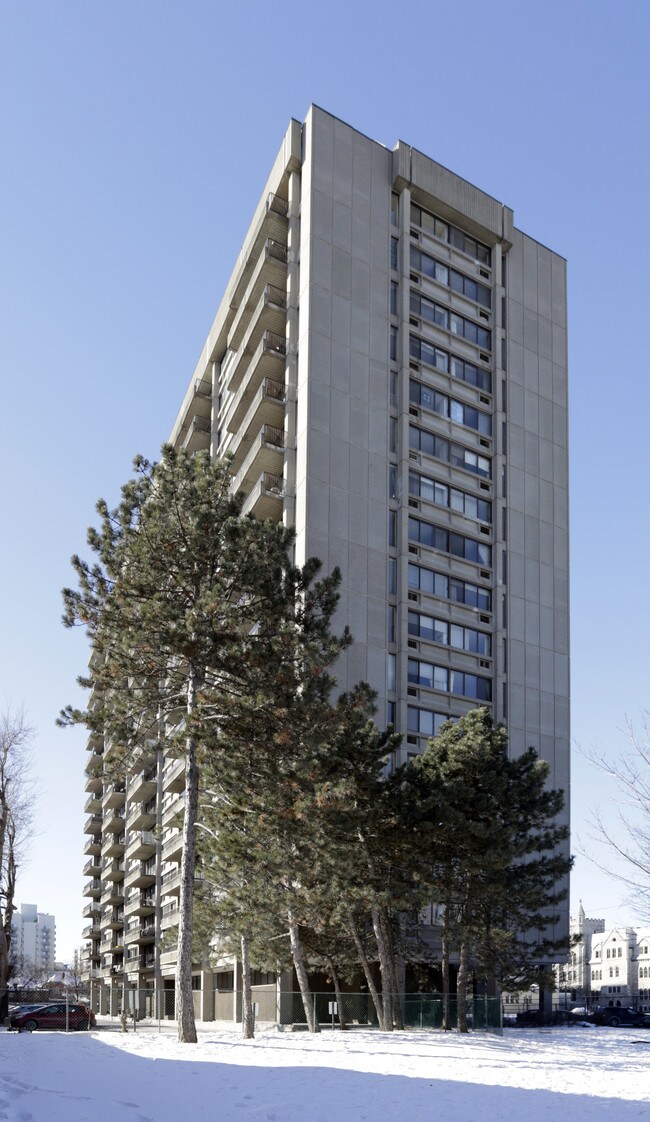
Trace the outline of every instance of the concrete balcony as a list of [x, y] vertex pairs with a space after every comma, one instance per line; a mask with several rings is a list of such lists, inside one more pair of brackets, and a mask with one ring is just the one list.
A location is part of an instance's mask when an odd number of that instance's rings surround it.
[[250, 286], [251, 279], [259, 258], [269, 241], [277, 244], [286, 251], [286, 245], [288, 229], [288, 201], [276, 194], [270, 193], [250, 229], [238, 262], [241, 271], [236, 288], [232, 295], [232, 306], [238, 306], [244, 298]]
[[228, 347], [234, 355], [228, 370], [228, 390], [235, 392], [253, 355], [257, 350], [265, 334], [269, 333], [284, 341], [286, 332], [286, 300], [284, 283], [281, 288], [271, 285], [265, 286], [256, 305], [250, 309], [250, 315], [246, 329], [243, 333], [241, 340], [235, 347], [232, 337]]
[[239, 439], [233, 451], [231, 463], [231, 473], [236, 474], [241, 466], [250, 447], [263, 425], [269, 425], [283, 430], [285, 410], [285, 389], [284, 384], [266, 377], [253, 395], [242, 400], [242, 405], [247, 405], [246, 411], [238, 427]]
[[95, 815], [100, 813], [102, 808], [101, 791], [92, 791], [84, 805], [84, 810], [86, 813]]
[[155, 922], [151, 922], [141, 923], [140, 922], [128, 925], [125, 935], [125, 940], [127, 944], [134, 943], [144, 944], [151, 943], [155, 940], [156, 932]]
[[115, 833], [124, 831], [125, 827], [125, 815], [123, 807], [109, 807], [104, 813], [102, 826], [104, 833], [111, 832]]
[[83, 851], [85, 855], [90, 856], [99, 854], [101, 850], [101, 837], [98, 835], [92, 835], [86, 843], [85, 843]]
[[282, 475], [284, 454], [284, 430], [278, 427], [264, 424], [254, 439], [242, 464], [233, 481], [233, 492], [243, 491], [247, 494], [264, 473], [277, 476]]
[[153, 970], [155, 965], [155, 956], [154, 952], [145, 952], [147, 953], [140, 954], [138, 964], [141, 971]]
[[143, 888], [148, 887], [154, 883], [156, 878], [156, 870], [155, 859], [153, 863], [149, 860], [145, 862], [137, 861], [135, 865], [127, 871], [125, 878], [125, 887], [130, 888]]
[[125, 870], [125, 863], [123, 859], [116, 859], [106, 858], [103, 863], [103, 879], [106, 881], [118, 882], [124, 880]]
[[179, 895], [180, 891], [180, 886], [181, 876], [180, 869], [165, 872], [162, 876], [161, 887], [163, 895]]
[[183, 846], [182, 839], [182, 834], [180, 830], [174, 830], [172, 833], [163, 839], [162, 850], [162, 857], [164, 862], [172, 862], [180, 860]]
[[85, 884], [82, 895], [97, 898], [101, 895], [102, 887], [102, 882], [97, 878], [95, 878]]
[[160, 953], [160, 963], [161, 967], [175, 964], [177, 961], [178, 953], [176, 949], [171, 950]]
[[130, 802], [127, 809], [126, 824], [130, 830], [139, 829], [147, 829], [155, 825], [157, 813], [157, 803], [155, 798], [146, 803], [142, 802]]
[[100, 876], [102, 867], [100, 856], [93, 856], [85, 865], [83, 869], [83, 874], [86, 876]]
[[109, 833], [105, 835], [102, 842], [101, 852], [103, 858], [114, 857], [119, 857], [124, 854], [125, 846], [125, 840], [126, 836], [123, 829], [118, 833]]
[[209, 447], [209, 434], [207, 444], [201, 444], [194, 446], [194, 433], [209, 433], [212, 413], [212, 384], [209, 377], [195, 380], [183, 403], [179, 434], [182, 438], [182, 447], [191, 453], [195, 451], [200, 447]]
[[274, 475], [268, 472], [263, 472], [246, 497], [242, 507], [242, 515], [251, 514], [257, 519], [262, 520], [269, 518], [277, 521], [281, 519], [283, 510], [284, 484], [282, 475]]
[[125, 915], [142, 915], [149, 914], [155, 911], [156, 902], [154, 893], [147, 894], [136, 891], [132, 891], [125, 904]]
[[284, 293], [286, 289], [287, 240], [288, 230], [287, 214], [288, 208], [287, 201], [271, 194], [256, 229], [252, 234], [245, 250], [246, 262], [231, 301], [231, 307], [237, 310], [230, 328], [228, 347], [237, 349], [247, 325], [249, 310], [255, 306], [263, 289], [270, 283]]
[[84, 822], [84, 832], [87, 833], [96, 835], [101, 834], [102, 828], [102, 818], [98, 815], [92, 815]]
[[200, 417], [194, 416], [191, 420], [188, 427], [187, 432], [181, 446], [184, 451], [191, 455], [200, 450], [209, 450], [210, 446], [211, 426], [210, 421]]
[[85, 939], [91, 939], [100, 935], [101, 929], [99, 923], [94, 923], [85, 927], [82, 932], [82, 937]]
[[94, 920], [95, 918], [99, 919], [101, 912], [101, 908], [99, 904], [93, 902], [86, 905], [82, 912], [82, 917]]
[[105, 908], [102, 917], [101, 929], [118, 930], [124, 929], [124, 907], [114, 908], [109, 906]]
[[163, 777], [162, 786], [165, 793], [172, 791], [179, 792], [184, 790], [185, 784], [185, 760], [181, 758], [170, 761], [166, 766], [163, 772]]
[[255, 381], [258, 386], [265, 376], [283, 382], [286, 356], [286, 337], [268, 329], [262, 335], [253, 352], [242, 350], [238, 352], [228, 370], [229, 375], [227, 388], [230, 393], [236, 393], [244, 381]]
[[[255, 264], [247, 290], [237, 308], [230, 330], [227, 342], [227, 350], [234, 355], [240, 348], [261, 300], [286, 314], [287, 250], [283, 243], [269, 241]], [[277, 329], [284, 333], [284, 325]]]
[[162, 824], [163, 828], [180, 824], [177, 820], [184, 812], [184, 799], [182, 793], [171, 792], [163, 798], [162, 815]]
[[179, 905], [177, 901], [173, 901], [163, 906], [161, 913], [161, 921], [160, 926], [162, 931], [168, 930], [178, 924], [179, 920]]
[[124, 806], [126, 797], [126, 785], [121, 782], [119, 783], [109, 784], [104, 787], [102, 799], [102, 807], [106, 815], [106, 810], [120, 808]]
[[130, 778], [127, 786], [129, 799], [131, 801], [147, 802], [157, 791], [157, 768], [154, 766], [143, 770]]
[[100, 800], [103, 786], [102, 776], [93, 769], [89, 769], [87, 766], [86, 771], [87, 778], [85, 784], [85, 791], [96, 793]]
[[126, 856], [130, 859], [137, 858], [143, 860], [149, 857], [155, 852], [157, 844], [157, 840], [154, 834], [149, 831], [141, 831], [129, 840], [126, 851]]
[[108, 882], [103, 886], [103, 890], [101, 896], [101, 902], [103, 907], [109, 904], [116, 907], [122, 907], [124, 903], [124, 891], [122, 883], [118, 882]]

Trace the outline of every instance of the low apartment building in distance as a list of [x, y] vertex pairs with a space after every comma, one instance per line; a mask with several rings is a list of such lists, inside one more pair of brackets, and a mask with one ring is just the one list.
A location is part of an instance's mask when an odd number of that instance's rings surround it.
[[[317, 555], [327, 572], [338, 564], [344, 580], [336, 626], [349, 625], [356, 641], [336, 666], [341, 689], [365, 678], [378, 693], [378, 723], [393, 723], [403, 736], [400, 760], [421, 752], [442, 722], [481, 704], [508, 727], [513, 755], [532, 745], [550, 765], [550, 784], [569, 790], [569, 689], [566, 286], [564, 260], [515, 227], [512, 210], [402, 141], [389, 150], [314, 106], [303, 122], [290, 122], [172, 430], [176, 447], [232, 456], [233, 488], [244, 495], [244, 511], [296, 526], [296, 562]], [[161, 937], [177, 920], [183, 763], [159, 758], [120, 789], [94, 776], [104, 748], [95, 737], [89, 743], [87, 823], [89, 964], [109, 1007], [117, 985], [172, 989], [175, 951], [160, 948]], [[196, 1011], [205, 1018], [231, 1011], [238, 964], [225, 960], [214, 974], [196, 964]], [[569, 932], [567, 913], [553, 935]]]
[[54, 915], [39, 912], [35, 904], [21, 904], [12, 917], [11, 932], [11, 959], [14, 964], [14, 977], [33, 981], [39, 979], [46, 973], [53, 971], [55, 962], [56, 936], [56, 924]]

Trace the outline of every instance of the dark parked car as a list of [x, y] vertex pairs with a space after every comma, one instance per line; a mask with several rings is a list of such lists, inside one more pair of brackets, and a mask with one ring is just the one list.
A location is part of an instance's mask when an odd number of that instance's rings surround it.
[[620, 1026], [639, 1026], [650, 1027], [650, 1016], [632, 1008], [611, 1006], [593, 1010], [585, 1019], [595, 1024], [615, 1027]]
[[40, 1029], [59, 1030], [67, 1028], [71, 1030], [87, 1029], [95, 1026], [96, 1021], [94, 1012], [85, 1005], [78, 1003], [69, 1003], [66, 1011], [66, 1002], [57, 1002], [25, 1007], [10, 1014], [8, 1027], [23, 1031], [32, 1031]]
[[537, 1009], [529, 1009], [516, 1014], [516, 1025], [527, 1027], [542, 1027], [562, 1025], [567, 1025], [575, 1023], [580, 1019], [567, 1010], [557, 1009], [551, 1010], [548, 1014], [544, 1014]]

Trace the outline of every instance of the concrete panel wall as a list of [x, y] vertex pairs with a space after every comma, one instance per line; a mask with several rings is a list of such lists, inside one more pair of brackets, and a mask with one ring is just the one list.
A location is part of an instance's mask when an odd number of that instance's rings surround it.
[[297, 560], [316, 555], [327, 573], [338, 564], [343, 574], [338, 627], [348, 622], [354, 637], [354, 645], [336, 667], [340, 688], [347, 688], [360, 679], [368, 679], [380, 695], [381, 713], [384, 709], [386, 658], [387, 445], [388, 393], [388, 258], [392, 157], [388, 151], [317, 108], [311, 108], [303, 132], [297, 437], [299, 450], [296, 486]]
[[507, 260], [508, 394], [507, 492], [509, 509], [507, 551], [508, 560], [509, 730], [514, 752], [533, 745], [551, 764], [551, 784], [569, 792], [569, 672], [567, 383], [566, 340], [566, 281], [564, 260], [515, 229]]

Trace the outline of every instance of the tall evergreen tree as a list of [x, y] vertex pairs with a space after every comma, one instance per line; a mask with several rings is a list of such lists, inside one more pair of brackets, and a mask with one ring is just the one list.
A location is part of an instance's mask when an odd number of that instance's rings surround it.
[[250, 678], [267, 657], [267, 639], [293, 611], [296, 583], [287, 559], [293, 533], [275, 524], [241, 517], [241, 498], [230, 493], [231, 477], [226, 463], [212, 461], [207, 453], [190, 456], [165, 446], [157, 465], [136, 457], [134, 477], [123, 486], [121, 504], [113, 511], [102, 499], [97, 505], [101, 526], [88, 532], [88, 543], [96, 558], [93, 565], [73, 556], [78, 589], [64, 589], [64, 624], [85, 626], [93, 647], [90, 674], [78, 680], [93, 692], [87, 710], [62, 710], [60, 723], [81, 723], [106, 739], [109, 767], [126, 772], [157, 743], [185, 758], [185, 793], [176, 986], [179, 1040], [196, 1041], [191, 985], [193, 895], [200, 758], [213, 720], [250, 692]]
[[494, 727], [488, 710], [479, 707], [456, 722], [447, 722], [408, 771], [411, 816], [424, 880], [429, 878], [433, 896], [444, 905], [443, 950], [443, 973], [448, 1010], [449, 953], [453, 947], [459, 954], [457, 997], [459, 1031], [466, 1031], [465, 1003], [470, 965], [490, 978], [509, 979], [516, 975], [522, 978], [557, 947], [547, 932], [557, 919], [554, 910], [567, 893], [563, 884], [572, 864], [558, 849], [568, 836], [567, 828], [556, 823], [563, 806], [563, 792], [546, 789], [549, 767], [531, 748], [517, 759], [508, 758], [506, 730]]
[[232, 715], [224, 710], [213, 727], [214, 738], [206, 757], [206, 781], [210, 792], [202, 825], [205, 836], [204, 860], [218, 896], [216, 913], [229, 917], [235, 931], [260, 953], [271, 914], [275, 916], [278, 929], [286, 932], [310, 1031], [319, 1031], [313, 1013], [300, 932], [304, 924], [310, 885], [320, 862], [314, 844], [313, 809], [336, 712], [329, 700], [334, 683], [330, 670], [341, 650], [351, 641], [347, 629], [340, 637], [331, 633], [331, 619], [338, 600], [338, 571], [318, 581], [316, 563], [311, 562], [301, 571], [294, 615], [268, 639], [265, 663], [257, 666], [249, 695]]

